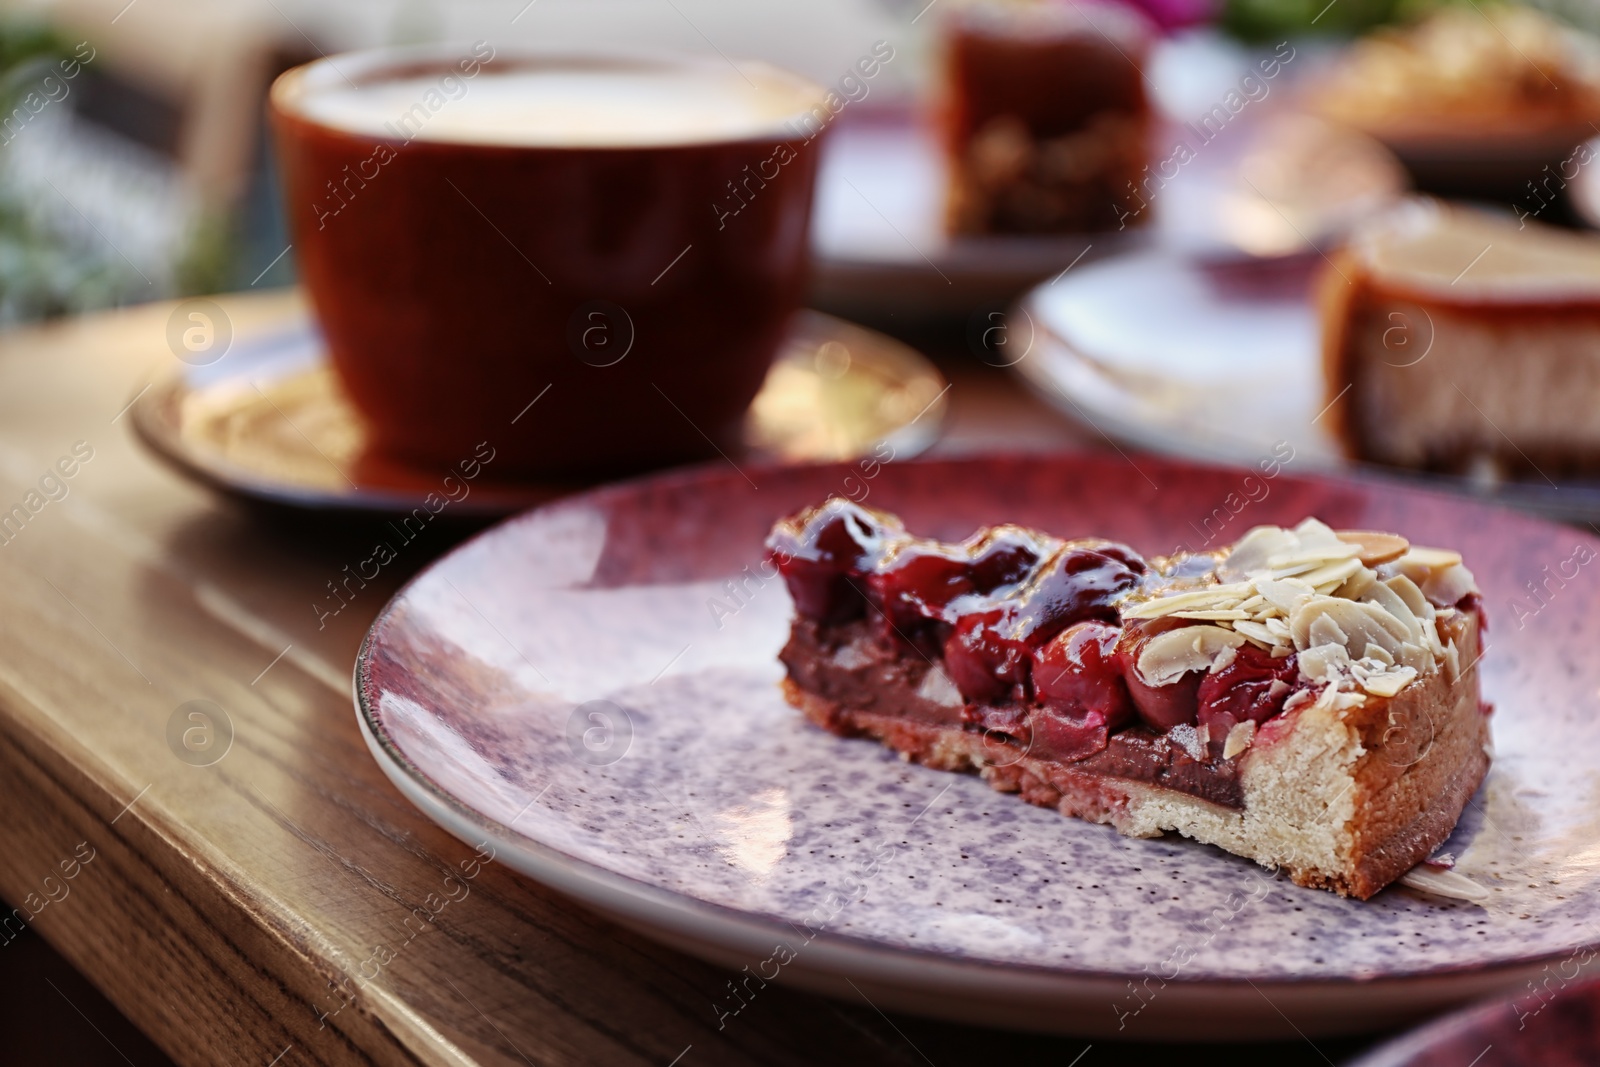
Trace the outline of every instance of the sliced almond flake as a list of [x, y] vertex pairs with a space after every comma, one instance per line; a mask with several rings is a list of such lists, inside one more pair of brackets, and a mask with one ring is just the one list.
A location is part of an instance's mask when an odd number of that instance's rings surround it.
[[1361, 550], [1358, 545], [1342, 543], [1336, 545], [1303, 547], [1293, 551], [1270, 556], [1267, 561], [1268, 569], [1275, 570], [1304, 563], [1317, 563], [1358, 557]]
[[1308, 517], [1293, 528], [1292, 532], [1305, 544], [1319, 544], [1324, 545], [1338, 542], [1338, 536], [1330, 527], [1313, 517]]
[[1315, 702], [1316, 696], [1308, 689], [1303, 688], [1290, 695], [1284, 705], [1284, 712], [1290, 712], [1304, 706]]
[[1219, 573], [1225, 576], [1239, 576], [1259, 570], [1264, 567], [1268, 556], [1291, 551], [1299, 543], [1294, 535], [1282, 528], [1273, 526], [1259, 526], [1251, 529], [1237, 542], [1219, 564]]
[[1340, 584], [1363, 569], [1362, 564], [1357, 559], [1347, 559], [1323, 567], [1317, 570], [1299, 576], [1304, 581], [1313, 586], [1320, 586], [1332, 583]]
[[1363, 653], [1363, 658], [1375, 660], [1387, 667], [1392, 667], [1395, 661], [1392, 655], [1380, 645], [1369, 641]]
[[1253, 613], [1269, 606], [1265, 597], [1258, 593], [1251, 596], [1239, 604], [1239, 609]]
[[1255, 584], [1260, 595], [1281, 612], [1288, 615], [1301, 600], [1315, 594], [1314, 588], [1297, 578], [1290, 577], [1281, 579], [1258, 579]]
[[1462, 557], [1459, 553], [1451, 550], [1412, 545], [1410, 549], [1399, 561], [1403, 564], [1413, 564], [1431, 569], [1440, 569], [1462, 563]]
[[1271, 635], [1276, 638], [1280, 638], [1286, 641], [1290, 639], [1291, 635], [1290, 628], [1286, 620], [1277, 618], [1266, 618], [1263, 624]]
[[1210, 742], [1210, 724], [1200, 724], [1196, 729], [1196, 736], [1201, 747], [1204, 748], [1208, 747]]
[[1297, 577], [1319, 569], [1322, 561], [1308, 561], [1295, 564], [1291, 564], [1281, 568], [1274, 568], [1268, 574], [1269, 579], [1279, 579], [1291, 577]]
[[1212, 624], [1199, 624], [1165, 631], [1151, 636], [1145, 643], [1136, 663], [1136, 673], [1144, 684], [1158, 687], [1174, 682], [1191, 670], [1208, 670], [1215, 659], [1225, 648], [1236, 647], [1244, 642], [1244, 637], [1229, 629]]
[[1424, 625], [1402, 597], [1387, 585], [1380, 583], [1375, 583], [1362, 598], [1362, 602], [1376, 604], [1404, 624], [1412, 642], [1417, 643], [1424, 635]]
[[1376, 573], [1364, 566], [1337, 587], [1332, 594], [1344, 599], [1360, 599], [1371, 591], [1372, 586], [1378, 583]]
[[[1330, 645], [1339, 645], [1349, 650], [1351, 646], [1351, 635], [1339, 625], [1339, 621], [1329, 613], [1314, 614], [1307, 625], [1305, 640], [1296, 640], [1297, 647], [1309, 648]], [[1291, 621], [1292, 628], [1295, 621]]]
[[1447, 567], [1431, 569], [1420, 587], [1425, 596], [1436, 605], [1442, 607], [1455, 605], [1465, 596], [1478, 590], [1473, 573], [1460, 564], [1455, 564]]
[[[1405, 624], [1391, 615], [1379, 605], [1320, 596], [1303, 602], [1290, 617], [1290, 626], [1297, 648], [1305, 649], [1331, 640], [1346, 645], [1354, 657], [1370, 640], [1397, 654], [1411, 636]], [[1335, 623], [1342, 638], [1325, 626], [1318, 628], [1315, 624], [1324, 620]]]
[[1237, 609], [1218, 609], [1214, 610], [1199, 610], [1174, 612], [1165, 617], [1199, 620], [1218, 621], [1248, 620], [1252, 617], [1249, 612]]
[[1224, 744], [1223, 756], [1224, 760], [1230, 760], [1249, 748], [1254, 738], [1257, 724], [1252, 720], [1248, 720], [1236, 724], [1231, 728]]
[[1410, 667], [1402, 667], [1378, 673], [1359, 678], [1360, 685], [1368, 693], [1382, 697], [1394, 697], [1416, 677], [1416, 672]]
[[1369, 567], [1392, 561], [1405, 554], [1410, 546], [1406, 539], [1398, 535], [1378, 531], [1342, 530], [1337, 532], [1341, 540], [1359, 547], [1361, 561]]
[[1240, 620], [1235, 622], [1234, 629], [1253, 641], [1266, 645], [1283, 643], [1276, 639], [1272, 631], [1264, 624], [1254, 621]]
[[1125, 609], [1122, 613], [1124, 618], [1159, 618], [1179, 611], [1230, 608], [1237, 604], [1252, 591], [1248, 584], [1237, 584], [1211, 587], [1201, 590], [1156, 597]]
[[1416, 583], [1404, 575], [1395, 575], [1385, 580], [1384, 584], [1399, 596], [1419, 619], [1430, 620], [1436, 616], [1437, 610], [1425, 597]]
[[1453, 870], [1442, 870], [1430, 867], [1425, 863], [1413, 868], [1399, 879], [1400, 883], [1416, 890], [1437, 896], [1480, 904], [1488, 901], [1491, 897], [1489, 890], [1466, 876]]
[[1212, 662], [1209, 673], [1216, 673], [1231, 665], [1237, 657], [1237, 647], [1230, 646], [1223, 649]]

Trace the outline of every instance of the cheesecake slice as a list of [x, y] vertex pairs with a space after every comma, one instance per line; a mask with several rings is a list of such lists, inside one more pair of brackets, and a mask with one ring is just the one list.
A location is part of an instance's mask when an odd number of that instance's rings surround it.
[[1600, 472], [1600, 238], [1417, 198], [1358, 231], [1324, 271], [1319, 288], [1327, 414], [1323, 416], [1352, 458], [1408, 467], [1485, 476], [1556, 476]]
[[873, 737], [915, 761], [937, 769], [978, 772], [999, 791], [1143, 838], [1172, 831], [1288, 872], [1296, 883], [1367, 899], [1426, 859], [1444, 842], [1487, 770], [1489, 733], [1476, 679], [1483, 611], [1473, 577], [1455, 552], [1411, 546], [1398, 535], [1336, 532], [1312, 518], [1291, 529], [1257, 526], [1228, 550], [1145, 558], [1123, 544], [1094, 539], [1065, 541], [1018, 525], [982, 529], [958, 544], [914, 538], [895, 517], [836, 498], [777, 523], [767, 545], [793, 599], [796, 615], [782, 658], [787, 698], [813, 722], [839, 735]]

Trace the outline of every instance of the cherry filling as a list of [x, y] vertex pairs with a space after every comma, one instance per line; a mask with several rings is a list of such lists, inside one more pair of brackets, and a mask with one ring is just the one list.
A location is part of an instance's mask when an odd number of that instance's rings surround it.
[[964, 610], [954, 621], [955, 630], [944, 646], [947, 672], [966, 701], [995, 701], [1010, 696], [1024, 702], [1030, 697], [1032, 655], [1072, 624], [1092, 619], [1116, 621], [1116, 601], [1137, 585], [1144, 564], [1139, 560], [1137, 572], [1130, 563], [1131, 550], [1114, 545], [1115, 554], [1079, 544], [1061, 546], [1039, 565], [1025, 584], [1007, 598], [967, 598], [950, 606]]
[[769, 556], [783, 576], [799, 615], [823, 623], [845, 622], [860, 616], [866, 607], [860, 580], [865, 573], [876, 568], [886, 551], [909, 537], [896, 518], [836, 497], [779, 523], [767, 540]]
[[1104, 749], [1112, 733], [1134, 722], [1135, 711], [1116, 651], [1122, 631], [1103, 622], [1088, 621], [1074, 624], [1052, 641], [1033, 651], [1032, 676], [1038, 707], [1031, 720], [1032, 751], [1042, 757], [1066, 760], [1083, 759]]
[[1109, 736], [1140, 721], [1162, 732], [1181, 724], [1207, 723], [1214, 740], [1245, 719], [1261, 722], [1280, 712], [1297, 676], [1294, 659], [1276, 660], [1250, 645], [1239, 649], [1232, 663], [1212, 675], [1195, 671], [1164, 687], [1147, 686], [1134, 668], [1144, 643], [1155, 632], [1185, 623], [1176, 619], [1118, 627], [1118, 603], [1151, 572], [1144, 560], [1128, 546], [1097, 540], [1063, 542], [1014, 525], [983, 530], [957, 545], [913, 539], [896, 518], [835, 498], [778, 524], [767, 544], [785, 580], [800, 616], [820, 624], [848, 622], [866, 614], [877, 622], [872, 631], [887, 648], [914, 648], [927, 659], [942, 653], [944, 669], [964, 700], [963, 719], [970, 727], [1016, 739], [1044, 758], [1079, 760], [1107, 748]]
[[957, 605], [975, 604], [984, 597], [994, 601], [997, 591], [1013, 589], [1032, 574], [1042, 554], [1037, 535], [1017, 527], [999, 527], [983, 532], [958, 545], [948, 546], [930, 542], [905, 541], [866, 579], [870, 597], [880, 609], [886, 638], [898, 637], [930, 653], [941, 649], [952, 627], [964, 617]]
[[1117, 650], [1117, 660], [1130, 693], [1130, 698], [1141, 720], [1156, 730], [1166, 731], [1180, 725], [1195, 723], [1201, 672], [1189, 672], [1174, 682], [1158, 687], [1144, 683], [1137, 670], [1137, 663], [1149, 639], [1157, 634], [1186, 624], [1181, 620], [1161, 619], [1145, 621], [1133, 621], [1124, 626]]
[[1224, 734], [1232, 725], [1249, 720], [1259, 724], [1280, 713], [1287, 698], [1295, 687], [1298, 674], [1297, 656], [1291, 655], [1275, 659], [1265, 650], [1249, 644], [1239, 647], [1229, 665], [1204, 676], [1198, 688], [1197, 718], [1200, 724], [1211, 726], [1211, 736], [1217, 736], [1219, 726]]

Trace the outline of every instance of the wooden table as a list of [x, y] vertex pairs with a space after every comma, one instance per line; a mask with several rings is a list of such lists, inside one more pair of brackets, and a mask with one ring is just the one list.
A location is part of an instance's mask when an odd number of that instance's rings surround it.
[[[472, 852], [426, 820], [391, 787], [362, 745], [351, 706], [350, 670], [365, 627], [400, 582], [469, 531], [432, 528], [323, 629], [313, 607], [345, 565], [366, 555], [378, 521], [272, 514], [217, 496], [168, 472], [134, 441], [122, 413], [134, 393], [173, 365], [165, 334], [171, 306], [162, 303], [14, 333], [0, 340], [0, 519], [13, 503], [39, 507], [0, 547], [0, 894], [33, 926], [180, 1064], [668, 1064], [975, 1063], [1012, 1055], [1068, 1065], [1087, 1042], [1024, 1037], [881, 1014], [866, 1003], [831, 1002], [774, 986], [722, 1031], [713, 1008], [728, 975], [621, 930], [541, 886], [491, 863], [470, 884], [470, 892], [414, 937], [403, 922]], [[947, 450], [984, 446], [1057, 447], [1084, 439], [996, 372], [955, 372]], [[184, 762], [168, 730], [206, 727], [181, 708], [194, 699], [215, 702], [232, 728], [231, 748], [209, 767]], [[282, 293], [222, 298], [238, 338], [283, 316], [295, 297]], [[1327, 1063], [1348, 1046], [1327, 1042], [1235, 1054], [1234, 1062]], [[1082, 1064], [1169, 1062], [1171, 1053], [1118, 1046], [1096, 1049]], [[45, 477], [77, 449], [70, 479]]]

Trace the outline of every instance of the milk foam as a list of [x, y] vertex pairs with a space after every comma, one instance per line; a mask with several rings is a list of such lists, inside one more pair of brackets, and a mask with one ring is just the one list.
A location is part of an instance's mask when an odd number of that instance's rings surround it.
[[500, 59], [469, 78], [454, 69], [363, 79], [353, 86], [341, 80], [291, 89], [284, 103], [311, 120], [360, 134], [392, 139], [519, 146], [631, 146], [715, 142], [787, 134], [784, 123], [818, 104], [821, 92], [799, 79], [760, 65], [622, 63], [563, 59], [530, 61]]

